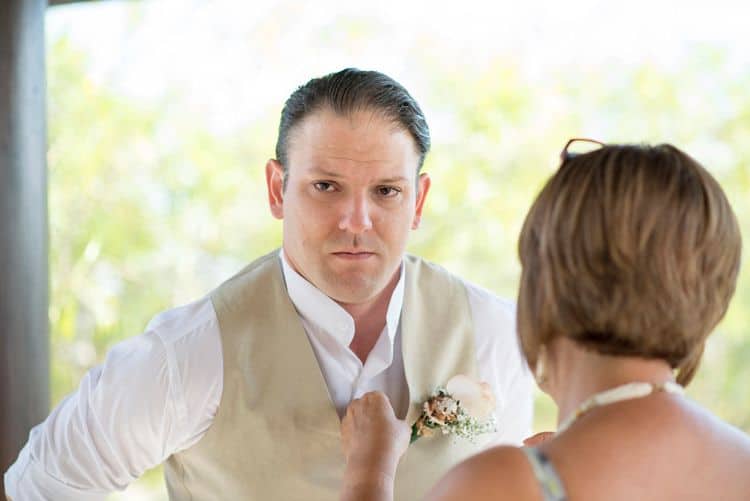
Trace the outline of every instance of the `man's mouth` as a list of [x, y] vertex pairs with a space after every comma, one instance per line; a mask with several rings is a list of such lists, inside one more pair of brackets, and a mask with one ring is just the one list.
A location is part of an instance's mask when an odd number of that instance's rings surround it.
[[358, 251], [343, 251], [333, 252], [332, 254], [338, 258], [346, 260], [364, 260], [375, 256], [375, 252], [365, 251]]

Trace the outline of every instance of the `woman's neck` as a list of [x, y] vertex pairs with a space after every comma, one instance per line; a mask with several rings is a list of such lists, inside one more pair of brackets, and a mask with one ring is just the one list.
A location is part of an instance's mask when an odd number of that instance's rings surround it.
[[658, 384], [674, 380], [672, 371], [668, 364], [663, 360], [603, 355], [582, 348], [570, 340], [562, 338], [555, 341], [554, 349], [550, 351], [551, 361], [550, 365], [549, 392], [558, 407], [558, 424], [575, 412], [582, 403], [597, 393], [632, 382], [646, 382]]

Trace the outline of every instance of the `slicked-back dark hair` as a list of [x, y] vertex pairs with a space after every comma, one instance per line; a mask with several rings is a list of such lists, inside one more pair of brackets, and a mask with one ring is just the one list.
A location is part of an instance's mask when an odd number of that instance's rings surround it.
[[288, 144], [291, 130], [309, 115], [323, 109], [329, 109], [337, 114], [345, 116], [358, 111], [367, 110], [376, 111], [399, 127], [409, 132], [414, 140], [419, 157], [418, 173], [430, 148], [430, 135], [428, 126], [423, 113], [418, 104], [403, 86], [385, 74], [375, 71], [364, 71], [352, 68], [348, 68], [310, 81], [300, 87], [288, 98], [282, 111], [276, 148], [276, 157], [283, 167], [285, 185], [288, 174]]

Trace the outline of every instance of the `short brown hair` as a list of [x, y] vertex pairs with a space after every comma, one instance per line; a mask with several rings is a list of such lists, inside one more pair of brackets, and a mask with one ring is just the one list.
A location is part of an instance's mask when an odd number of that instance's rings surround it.
[[566, 336], [582, 346], [603, 354], [663, 359], [678, 370], [678, 383], [690, 383], [702, 355], [705, 339], [725, 313], [735, 289], [741, 254], [741, 240], [738, 222], [720, 185], [698, 162], [672, 145], [612, 145], [565, 160], [541, 191], [527, 216], [518, 242], [522, 271], [518, 302], [518, 331], [523, 351], [531, 367], [536, 365], [539, 347], [557, 336]]

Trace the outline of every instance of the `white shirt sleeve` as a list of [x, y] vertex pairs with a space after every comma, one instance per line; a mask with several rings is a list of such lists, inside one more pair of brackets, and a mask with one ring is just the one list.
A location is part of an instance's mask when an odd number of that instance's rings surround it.
[[42, 423], [32, 429], [26, 444], [4, 477], [6, 494], [16, 501], [38, 500], [73, 501], [103, 500], [109, 492], [123, 489], [146, 470], [159, 464], [173, 453], [191, 446], [203, 436], [218, 408], [222, 387], [222, 368], [221, 348], [217, 322], [210, 300], [206, 299], [160, 314], [149, 325], [145, 333], [117, 344], [108, 354], [104, 364], [91, 369], [83, 379], [77, 391], [65, 398]]
[[475, 285], [465, 282], [473, 318], [479, 375], [482, 380], [489, 382], [493, 388], [496, 399], [495, 415], [497, 423], [497, 431], [491, 445], [521, 445], [523, 440], [531, 435], [533, 414], [533, 379], [521, 351], [516, 333], [515, 306], [513, 302], [499, 298], [490, 292]]

